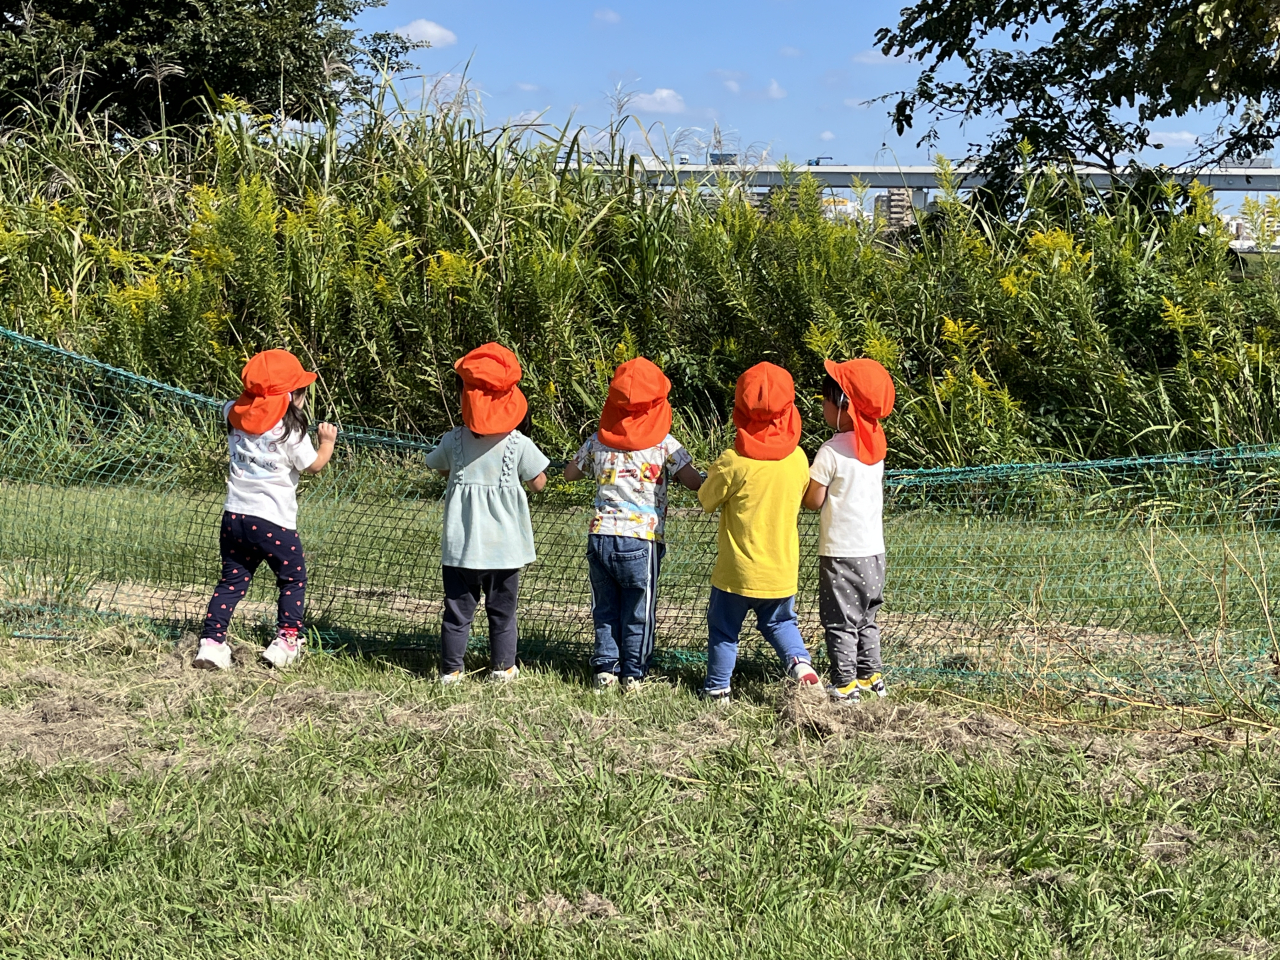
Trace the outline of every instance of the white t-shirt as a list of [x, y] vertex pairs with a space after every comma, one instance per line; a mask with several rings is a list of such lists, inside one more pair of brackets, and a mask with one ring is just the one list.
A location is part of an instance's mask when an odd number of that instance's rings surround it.
[[[224, 507], [227, 512], [241, 513], [271, 521], [286, 529], [296, 529], [297, 508], [296, 491], [301, 471], [311, 467], [318, 455], [308, 435], [291, 432], [286, 439], [283, 421], [265, 433], [254, 435], [232, 427], [229, 433], [230, 463], [227, 484], [227, 496]], [[223, 410], [224, 419], [234, 404], [228, 401]]]
[[851, 558], [869, 557], [885, 553], [883, 533], [883, 487], [884, 461], [868, 466], [856, 458], [854, 432], [846, 431], [837, 434], [819, 449], [810, 468], [811, 479], [828, 487], [826, 500], [821, 510], [819, 556]]

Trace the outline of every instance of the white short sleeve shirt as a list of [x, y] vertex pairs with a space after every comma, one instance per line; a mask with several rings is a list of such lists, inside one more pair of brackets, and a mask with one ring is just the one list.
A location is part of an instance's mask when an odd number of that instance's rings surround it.
[[[263, 434], [250, 434], [233, 427], [229, 433], [230, 462], [227, 483], [227, 496], [224, 507], [227, 512], [241, 513], [273, 522], [286, 529], [296, 529], [297, 507], [296, 490], [301, 472], [313, 464], [318, 455], [308, 435], [292, 432], [287, 436], [283, 421]], [[233, 404], [228, 402], [223, 408], [224, 418]]]
[[883, 491], [884, 461], [868, 466], [856, 457], [854, 432], [846, 431], [837, 434], [820, 448], [810, 468], [810, 479], [828, 487], [826, 500], [821, 510], [819, 556], [850, 558], [868, 557], [885, 553], [883, 530]]

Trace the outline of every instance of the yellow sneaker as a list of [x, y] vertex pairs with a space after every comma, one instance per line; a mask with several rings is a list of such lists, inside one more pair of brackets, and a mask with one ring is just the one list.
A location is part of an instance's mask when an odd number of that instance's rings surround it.
[[869, 677], [855, 681], [858, 689], [864, 693], [870, 694], [872, 693], [881, 698], [887, 697], [887, 689], [881, 674], [878, 672]]
[[843, 686], [832, 684], [828, 685], [826, 689], [831, 701], [843, 703], [858, 703], [860, 699], [859, 682], [855, 680]]

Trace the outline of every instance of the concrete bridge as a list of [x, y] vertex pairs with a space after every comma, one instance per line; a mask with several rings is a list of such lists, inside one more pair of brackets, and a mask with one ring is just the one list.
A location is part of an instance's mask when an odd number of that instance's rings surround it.
[[[848, 189], [856, 182], [872, 189], [896, 188], [912, 190], [913, 206], [924, 206], [928, 191], [938, 189], [937, 174], [933, 166], [821, 165], [793, 166], [790, 176], [794, 179], [805, 174], [811, 174], [829, 187]], [[668, 186], [689, 181], [712, 181], [721, 176], [742, 181], [757, 189], [766, 189], [784, 184], [787, 175], [775, 164], [741, 165], [733, 161], [718, 164], [666, 163], [653, 159], [646, 161], [646, 170], [655, 182]], [[1169, 170], [1170, 177], [1185, 183], [1195, 180], [1215, 191], [1232, 192], [1280, 192], [1280, 168], [1257, 166], [1213, 167], [1198, 171]], [[1114, 179], [1124, 180], [1124, 174], [1115, 175], [1102, 168], [1081, 166], [1074, 169], [1080, 179], [1101, 187], [1109, 186]], [[978, 187], [984, 182], [982, 177], [965, 168], [957, 167], [954, 172], [961, 188]]]

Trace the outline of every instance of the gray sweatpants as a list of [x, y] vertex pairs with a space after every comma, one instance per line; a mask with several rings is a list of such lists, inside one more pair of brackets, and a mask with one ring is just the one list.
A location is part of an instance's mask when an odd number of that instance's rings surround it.
[[876, 623], [876, 615], [882, 603], [886, 566], [886, 554], [857, 558], [820, 557], [819, 578], [819, 608], [824, 629], [833, 682], [842, 687], [857, 678], [867, 678], [882, 671], [879, 628]]

